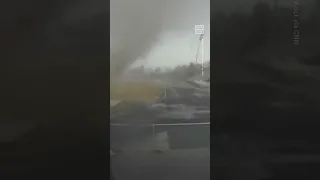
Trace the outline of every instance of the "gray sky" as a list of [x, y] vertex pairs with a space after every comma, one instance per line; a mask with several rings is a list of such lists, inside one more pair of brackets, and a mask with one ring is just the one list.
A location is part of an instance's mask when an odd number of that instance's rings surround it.
[[[111, 64], [118, 64], [125, 59], [135, 59], [135, 65], [144, 65], [147, 67], [172, 67], [181, 64], [195, 62], [196, 53], [199, 40], [199, 35], [194, 35], [194, 25], [202, 24], [205, 26], [204, 47], [204, 59], [209, 61], [210, 53], [210, 0], [147, 0], [111, 0], [111, 22], [110, 26], [111, 30]], [[201, 54], [199, 54], [199, 61], [201, 58]], [[132, 64], [133, 62], [128, 63]]]
[[[149, 55], [145, 58], [137, 62], [137, 64], [143, 64], [148, 67], [171, 67], [192, 62], [195, 62], [196, 58], [197, 50], [199, 42], [199, 35], [196, 35], [194, 31], [194, 26], [197, 25], [203, 24], [205, 28], [204, 42], [203, 47], [203, 51], [204, 61], [210, 60], [210, 0], [174, 0], [179, 2], [182, 4], [180, 8], [184, 8], [181, 14], [177, 15], [177, 19], [174, 23], [182, 28], [175, 30], [169, 30], [163, 33], [163, 34], [159, 41], [151, 51]], [[198, 62], [201, 62], [201, 49], [198, 56]]]
[[[190, 23], [190, 27], [189, 30], [183, 31], [172, 31], [164, 34], [162, 40], [157, 44], [155, 46], [150, 52], [147, 57], [140, 60], [136, 62], [136, 65], [143, 65], [147, 67], [171, 67], [192, 62], [196, 62], [196, 57], [198, 46], [200, 42], [199, 39], [199, 35], [194, 34], [194, 27], [193, 27], [195, 23]], [[205, 26], [205, 34], [203, 40], [203, 60], [206, 61], [210, 60], [210, 23], [203, 23]], [[201, 62], [202, 58], [201, 51], [202, 46], [200, 46], [197, 62]]]
[[[203, 47], [203, 56], [204, 61], [210, 60], [210, 0], [192, 0], [188, 2], [190, 8], [186, 8], [183, 13], [184, 17], [184, 21], [176, 22], [177, 24], [181, 23], [181, 29], [175, 30], [169, 30], [163, 33], [159, 40], [151, 50], [147, 57], [140, 60], [136, 64], [143, 64], [148, 67], [169, 67], [176, 66], [181, 64], [185, 64], [196, 61], [196, 56], [199, 43], [199, 35], [196, 35], [194, 31], [194, 25], [204, 25], [205, 34], [203, 40], [204, 40]], [[200, 51], [198, 55], [198, 62], [201, 62], [201, 45], [200, 47]]]

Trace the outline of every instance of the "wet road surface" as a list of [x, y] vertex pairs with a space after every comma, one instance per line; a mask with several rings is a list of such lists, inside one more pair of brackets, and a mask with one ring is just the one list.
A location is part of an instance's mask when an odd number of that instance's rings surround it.
[[[137, 104], [132, 111], [114, 113], [111, 117], [111, 128], [111, 148], [115, 149], [116, 155], [111, 158], [112, 162], [112, 169], [116, 180], [127, 179], [153, 179], [151, 180], [164, 179], [170, 180], [177, 179], [197, 179], [201, 180], [210, 179], [210, 95], [210, 91], [191, 88], [172, 87], [168, 87], [159, 101], [151, 104]], [[193, 125], [186, 125], [184, 124], [197, 123]], [[153, 126], [152, 124], [158, 124]]]

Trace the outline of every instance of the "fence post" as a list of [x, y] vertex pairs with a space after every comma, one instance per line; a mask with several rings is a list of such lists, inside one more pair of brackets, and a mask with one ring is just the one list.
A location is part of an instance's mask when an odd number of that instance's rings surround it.
[[152, 124], [152, 133], [153, 141], [155, 141], [155, 124]]

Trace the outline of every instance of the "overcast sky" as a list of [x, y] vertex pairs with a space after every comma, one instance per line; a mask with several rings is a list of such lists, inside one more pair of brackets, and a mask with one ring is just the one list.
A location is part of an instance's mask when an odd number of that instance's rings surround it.
[[[210, 45], [209, 41], [210, 37], [210, 0], [147, 0], [111, 0], [111, 22], [110, 26], [111, 30], [111, 52], [114, 57], [111, 61], [118, 63], [124, 59], [136, 59], [135, 65], [144, 65], [147, 67], [172, 67], [181, 64], [186, 64], [195, 61], [199, 40], [199, 35], [195, 35], [194, 26], [203, 24], [205, 26], [204, 47], [204, 60], [210, 60]], [[199, 62], [201, 59], [201, 52], [199, 55]]]
[[[194, 23], [190, 22], [190, 26], [188, 30], [182, 31], [173, 31], [165, 33], [162, 38], [160, 42], [155, 45], [155, 46], [150, 52], [147, 57], [137, 61], [136, 65], [140, 65], [142, 64], [148, 67], [171, 67], [183, 64], [187, 64], [191, 62], [196, 62], [196, 58], [199, 42], [200, 44], [199, 36], [194, 33]], [[205, 23], [197, 23], [200, 24], [204, 24], [205, 30], [205, 34], [203, 40], [203, 60], [206, 61], [210, 60], [210, 26], [209, 22]], [[197, 62], [200, 63], [202, 59], [202, 54], [201, 56], [202, 50], [202, 44], [200, 47]]]
[[[203, 56], [204, 61], [210, 60], [210, 0], [185, 0], [183, 5], [181, 5], [182, 10], [178, 10], [182, 13], [177, 15], [177, 20], [175, 23], [182, 28], [175, 30], [169, 30], [163, 33], [154, 47], [146, 57], [136, 63], [139, 65], [142, 64], [148, 67], [171, 67], [196, 61], [196, 56], [199, 43], [199, 35], [196, 35], [194, 31], [194, 25], [204, 25], [205, 34], [203, 40], [204, 40], [203, 47]], [[201, 62], [201, 45], [200, 47], [200, 51], [198, 55], [198, 62]]]

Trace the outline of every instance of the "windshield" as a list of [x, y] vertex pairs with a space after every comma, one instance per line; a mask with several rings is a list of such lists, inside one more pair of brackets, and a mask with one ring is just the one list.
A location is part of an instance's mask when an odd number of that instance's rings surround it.
[[114, 153], [111, 157], [111, 168], [115, 179], [188, 179], [210, 179], [210, 80], [210, 30], [210, 0], [173, 1], [143, 0], [112, 0], [110, 16], [111, 40], [111, 64], [110, 68], [111, 76], [111, 117], [110, 121], [111, 135], [111, 147]]

